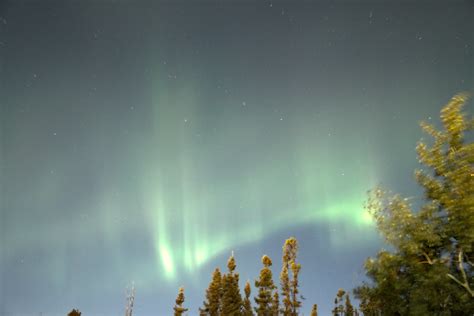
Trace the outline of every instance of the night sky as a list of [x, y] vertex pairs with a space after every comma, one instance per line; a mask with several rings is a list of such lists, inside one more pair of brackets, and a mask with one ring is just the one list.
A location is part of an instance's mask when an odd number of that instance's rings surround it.
[[364, 280], [363, 261], [384, 246], [363, 206], [367, 191], [378, 184], [410, 197], [420, 192], [411, 174], [418, 164], [414, 145], [422, 136], [418, 123], [423, 119], [438, 124], [440, 108], [458, 91], [474, 91], [474, 1], [181, 1], [32, 1], [4, 1], [0, 5], [0, 185], [0, 315], [64, 315], [73, 308], [79, 308], [85, 315], [124, 315], [125, 289], [134, 281], [136, 289], [135, 315], [170, 315], [179, 286], [184, 286], [189, 315], [196, 315], [215, 266], [224, 270], [227, 259], [234, 250], [241, 285], [258, 277], [261, 255], [268, 254], [274, 261], [273, 271], [276, 282], [281, 268], [281, 248], [285, 239], [293, 235], [300, 241], [301, 292], [306, 299], [302, 312], [308, 315], [313, 302], [320, 305], [320, 315], [328, 315], [338, 288], [352, 289]]

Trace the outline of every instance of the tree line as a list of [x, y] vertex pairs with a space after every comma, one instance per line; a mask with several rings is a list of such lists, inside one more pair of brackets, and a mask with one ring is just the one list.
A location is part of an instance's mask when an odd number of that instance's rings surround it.
[[[437, 130], [434, 125], [420, 122], [421, 129], [432, 138], [431, 144], [420, 140], [416, 148], [421, 168], [415, 171], [415, 179], [424, 191], [419, 208], [413, 210], [412, 198], [404, 198], [398, 194], [393, 194], [381, 188], [376, 188], [368, 192], [368, 198], [364, 206], [373, 218], [378, 230], [392, 250], [380, 250], [374, 258], [368, 258], [364, 265], [368, 279], [353, 290], [353, 294], [361, 302], [357, 308], [352, 305], [349, 293], [341, 289], [336, 293], [332, 315], [337, 316], [400, 316], [411, 315], [474, 316], [474, 145], [473, 141], [474, 118], [468, 116], [463, 110], [469, 94], [461, 93], [453, 97], [442, 109], [440, 114], [441, 128]], [[261, 259], [262, 268], [254, 286], [257, 290], [252, 303], [250, 282], [246, 281], [242, 297], [239, 285], [239, 275], [236, 271], [236, 263], [233, 253], [227, 261], [227, 273], [221, 273], [220, 268], [215, 269], [208, 287], [205, 292], [205, 300], [197, 313], [201, 316], [294, 316], [299, 315], [303, 298], [299, 291], [299, 275], [302, 265], [297, 261], [298, 241], [292, 237], [285, 241], [282, 251], [282, 266], [279, 278], [280, 288], [274, 283], [271, 269], [272, 261], [266, 254]], [[183, 286], [178, 292], [174, 307], [170, 313], [179, 316], [187, 312]], [[134, 291], [127, 298], [126, 316], [132, 316]], [[313, 304], [310, 316], [318, 316], [317, 304]], [[81, 316], [79, 310], [72, 310], [68, 316]]]

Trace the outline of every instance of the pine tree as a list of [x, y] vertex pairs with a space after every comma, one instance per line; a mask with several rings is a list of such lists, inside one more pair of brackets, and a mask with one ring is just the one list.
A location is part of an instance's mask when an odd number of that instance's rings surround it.
[[[282, 312], [284, 316], [297, 316], [299, 308], [301, 307], [301, 303], [298, 299], [298, 276], [301, 268], [300, 264], [296, 263], [296, 258], [298, 250], [298, 243], [295, 237], [291, 237], [285, 241], [283, 248], [282, 265], [282, 271], [280, 275], [281, 288], [283, 300]], [[292, 278], [290, 281], [289, 272], [290, 268], [292, 272]]]
[[243, 303], [243, 315], [246, 316], [254, 316], [254, 314], [252, 308], [250, 299], [251, 291], [251, 287], [249, 281], [247, 281], [244, 288], [245, 296]]
[[317, 308], [317, 304], [314, 304], [312, 308], [310, 316], [318, 316]]
[[376, 258], [369, 258], [365, 264], [366, 273], [372, 282], [364, 284], [353, 291], [360, 302], [360, 308], [364, 315], [474, 315], [474, 229], [469, 229], [474, 227], [474, 143], [467, 143], [466, 134], [474, 132], [474, 119], [468, 117], [462, 110], [467, 100], [466, 93], [454, 96], [442, 110], [440, 116], [443, 129], [438, 131], [433, 125], [422, 122], [421, 126], [424, 132], [433, 137], [434, 141], [431, 147], [422, 141], [417, 144], [418, 161], [427, 168], [415, 171], [415, 178], [424, 190], [423, 203], [419, 210], [414, 211], [408, 199], [395, 195], [391, 195], [379, 188], [371, 191], [365, 208], [372, 214], [378, 229], [392, 247], [393, 251], [380, 250]]
[[185, 299], [184, 294], [184, 288], [180, 286], [178, 295], [175, 301], [176, 304], [173, 309], [174, 311], [174, 316], [180, 316], [185, 312], [189, 310], [181, 305], [183, 304]]
[[220, 316], [220, 307], [223, 290], [222, 287], [222, 277], [219, 268], [216, 268], [212, 276], [212, 280], [209, 285], [206, 291], [206, 301], [203, 303], [204, 307], [200, 309], [200, 315], [216, 316]]
[[72, 311], [68, 313], [68, 316], [81, 316], [81, 312], [77, 309], [72, 309], [74, 310], [70, 310]]
[[254, 309], [256, 310], [258, 316], [267, 316], [271, 314], [270, 306], [272, 299], [272, 292], [275, 288], [272, 277], [272, 273], [270, 269], [272, 262], [268, 256], [264, 255], [262, 258], [262, 263], [264, 267], [261, 269], [259, 279], [255, 281], [255, 287], [259, 289], [258, 296], [254, 298], [258, 306]]
[[270, 310], [271, 308], [271, 315], [274, 316], [278, 316], [280, 311], [280, 307], [279, 298], [278, 289], [276, 289], [273, 294], [273, 296], [271, 305]]
[[239, 283], [239, 274], [234, 272], [236, 265], [235, 260], [233, 254], [232, 254], [228, 261], [227, 265], [228, 269], [228, 274], [223, 276], [222, 282], [223, 286], [223, 294], [221, 303], [222, 315], [240, 315], [243, 305], [242, 297], [241, 296], [238, 281]]

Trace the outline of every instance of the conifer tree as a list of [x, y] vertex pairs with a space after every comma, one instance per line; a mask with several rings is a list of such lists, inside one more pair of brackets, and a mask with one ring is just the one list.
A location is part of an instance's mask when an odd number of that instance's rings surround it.
[[71, 310], [68, 314], [68, 316], [81, 316], [81, 311], [80, 313], [79, 309], [75, 309]]
[[243, 315], [246, 316], [253, 316], [254, 314], [252, 308], [250, 299], [251, 291], [251, 287], [249, 281], [247, 281], [245, 285], [244, 290], [245, 296], [243, 304]]
[[222, 281], [223, 289], [223, 293], [222, 297], [221, 306], [222, 315], [239, 315], [243, 307], [243, 303], [239, 287], [239, 274], [235, 273], [234, 271], [236, 267], [235, 259], [232, 253], [228, 261], [227, 265], [228, 269], [228, 274], [224, 275]]
[[130, 290], [127, 289], [126, 302], [125, 312], [125, 316], [132, 316], [135, 297], [135, 288], [133, 284]]
[[349, 293], [346, 293], [345, 296], [345, 301], [344, 316], [354, 316], [355, 310], [354, 312], [354, 308], [350, 300]]
[[[301, 307], [301, 303], [298, 299], [298, 276], [301, 268], [300, 264], [296, 263], [296, 258], [298, 250], [298, 243], [296, 238], [292, 237], [285, 241], [283, 248], [282, 265], [282, 271], [280, 275], [281, 288], [283, 299], [283, 303], [282, 312], [284, 316], [297, 316], [299, 308]], [[292, 279], [289, 278], [289, 272], [290, 268], [292, 272]]]
[[272, 277], [272, 273], [270, 269], [272, 262], [268, 256], [264, 255], [262, 258], [262, 263], [264, 267], [261, 269], [259, 279], [255, 281], [255, 287], [259, 289], [258, 296], [254, 298], [258, 306], [254, 309], [256, 310], [258, 316], [267, 316], [271, 314], [270, 306], [272, 299], [272, 292], [275, 288]]
[[280, 305], [279, 298], [278, 289], [276, 289], [273, 294], [273, 296], [271, 306], [271, 314], [272, 316], [276, 316], [280, 315]]
[[280, 279], [282, 298], [282, 307], [281, 311], [283, 316], [290, 316], [291, 314], [291, 302], [290, 283], [288, 271], [288, 265], [284, 263], [283, 264], [282, 270], [280, 274]]
[[312, 308], [310, 316], [318, 316], [317, 308], [317, 304], [314, 304]]
[[418, 143], [417, 150], [419, 161], [425, 168], [415, 172], [415, 178], [424, 190], [423, 202], [419, 210], [414, 211], [408, 199], [395, 195], [391, 195], [379, 188], [372, 191], [366, 204], [366, 208], [373, 217], [378, 229], [392, 247], [394, 251], [380, 251], [376, 258], [369, 258], [365, 264], [366, 273], [372, 281], [355, 289], [356, 297], [361, 301], [360, 308], [364, 315], [474, 315], [474, 221], [474, 144], [467, 141], [474, 130], [474, 119], [468, 117], [462, 110], [468, 98], [466, 94], [460, 94], [453, 97], [440, 113], [442, 129], [438, 130], [432, 125], [424, 122], [420, 124], [423, 130], [433, 138], [434, 142], [430, 145], [422, 141]]
[[301, 306], [301, 301], [298, 300], [299, 286], [298, 280], [299, 272], [301, 268], [300, 264], [293, 261], [291, 263], [292, 279], [291, 283], [292, 287], [292, 311], [293, 309], [292, 315], [296, 316], [298, 315], [298, 311]]
[[334, 316], [344, 316], [344, 307], [343, 302], [345, 293], [346, 293], [343, 289], [339, 289], [336, 295], [335, 301], [334, 302], [335, 306], [332, 312]]
[[178, 295], [175, 301], [176, 304], [173, 309], [174, 311], [174, 316], [180, 316], [185, 312], [189, 310], [181, 305], [183, 304], [185, 299], [184, 294], [184, 288], [180, 286]]
[[220, 307], [223, 290], [222, 289], [222, 277], [219, 268], [216, 268], [212, 276], [212, 280], [209, 285], [206, 291], [206, 301], [203, 303], [204, 307], [200, 309], [200, 315], [216, 316], [220, 316]]

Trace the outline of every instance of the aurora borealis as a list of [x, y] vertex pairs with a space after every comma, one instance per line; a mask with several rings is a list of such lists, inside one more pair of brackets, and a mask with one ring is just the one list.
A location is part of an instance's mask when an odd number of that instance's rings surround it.
[[[134, 315], [170, 315], [179, 286], [184, 286], [189, 315], [196, 315], [213, 270], [218, 265], [222, 270], [231, 251], [235, 253], [241, 285], [257, 277], [263, 253], [272, 257], [275, 281], [280, 271], [281, 247], [286, 237], [295, 236], [300, 241], [301, 287], [305, 315], [316, 302], [322, 316], [329, 313], [337, 288], [351, 289], [363, 280], [363, 262], [383, 245], [363, 208], [366, 192], [378, 184], [411, 197], [419, 192], [411, 174], [418, 164], [414, 147], [422, 135], [417, 123], [421, 120], [438, 122], [440, 108], [458, 91], [474, 91], [474, 5], [472, 1], [439, 2], [435, 1], [328, 2], [324, 1], [87, 1], [13, 1], [0, 4], [0, 137], [0, 201], [0, 315], [64, 315], [73, 308], [79, 308], [85, 315], [123, 315], [125, 288], [134, 282], [137, 292]], [[467, 109], [472, 113], [472, 100]]]

